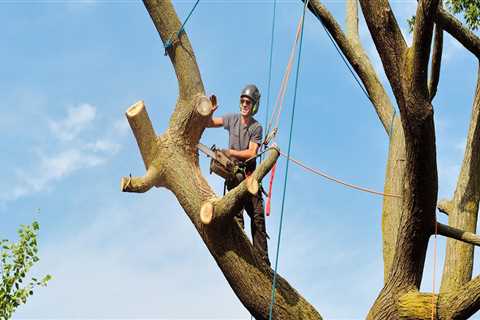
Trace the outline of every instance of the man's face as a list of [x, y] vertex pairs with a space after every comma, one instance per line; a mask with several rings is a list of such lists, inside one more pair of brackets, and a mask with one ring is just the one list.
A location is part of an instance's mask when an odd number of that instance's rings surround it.
[[252, 110], [253, 106], [253, 101], [249, 97], [243, 96], [241, 97], [240, 98], [240, 112], [242, 116], [247, 116], [251, 115]]

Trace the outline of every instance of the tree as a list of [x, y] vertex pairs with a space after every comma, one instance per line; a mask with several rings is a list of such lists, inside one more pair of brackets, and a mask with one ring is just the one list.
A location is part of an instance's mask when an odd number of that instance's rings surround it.
[[[480, 237], [475, 235], [480, 193], [480, 84], [477, 85], [464, 158], [455, 193], [451, 200], [439, 201], [438, 209], [449, 216], [448, 225], [437, 223], [436, 216], [438, 186], [435, 132], [432, 102], [436, 93], [440, 72], [443, 30], [449, 33], [478, 58], [480, 53], [480, 39], [440, 5], [438, 0], [419, 0], [413, 30], [413, 45], [408, 47], [387, 0], [360, 0], [361, 8], [394, 95], [395, 101], [390, 99], [373, 68], [360, 42], [358, 31], [358, 6], [356, 0], [348, 0], [345, 32], [326, 8], [317, 0], [310, 0], [308, 9], [323, 23], [362, 81], [389, 139], [389, 150], [384, 190], [386, 194], [395, 194], [401, 197], [384, 197], [382, 220], [384, 270], [384, 286], [368, 313], [368, 319], [432, 319], [432, 311], [436, 319], [466, 319], [480, 308], [480, 276], [472, 279], [473, 257], [473, 244], [480, 244]], [[273, 148], [251, 176], [222, 198], [217, 197], [200, 172], [196, 146], [212, 114], [212, 105], [206, 96], [194, 53], [186, 33], [176, 34], [181, 25], [171, 2], [163, 0], [143, 0], [146, 8], [164, 44], [174, 41], [166, 50], [175, 70], [179, 86], [179, 96], [167, 130], [158, 137], [154, 131], [143, 103], [139, 102], [127, 110], [127, 117], [138, 144], [147, 171], [143, 177], [124, 177], [121, 184], [122, 192], [146, 192], [153, 186], [166, 188], [172, 191], [196, 228], [225, 277], [239, 299], [256, 319], [268, 319], [273, 270], [258, 257], [244, 232], [232, 219], [243, 197], [258, 190], [258, 184], [271, 168], [279, 156], [279, 150]], [[449, 238], [440, 293], [436, 295], [419, 292], [429, 239], [436, 232]], [[321, 319], [319, 312], [283, 279], [279, 276], [273, 315], [273, 319]], [[460, 6], [458, 11], [466, 10], [475, 21], [476, 11]], [[465, 2], [451, 0], [452, 5]], [[394, 103], [400, 111], [395, 113]]]
[[39, 228], [39, 224], [33, 221], [32, 225], [22, 225], [18, 231], [19, 239], [17, 243], [12, 242], [5, 239], [0, 241], [0, 268], [2, 276], [0, 286], [0, 319], [5, 320], [10, 319], [17, 307], [26, 303], [27, 299], [33, 294], [33, 288], [40, 286], [46, 286], [51, 277], [49, 274], [40, 280], [32, 277], [27, 283], [24, 283], [28, 273], [35, 263], [39, 261], [38, 254], [37, 235]]

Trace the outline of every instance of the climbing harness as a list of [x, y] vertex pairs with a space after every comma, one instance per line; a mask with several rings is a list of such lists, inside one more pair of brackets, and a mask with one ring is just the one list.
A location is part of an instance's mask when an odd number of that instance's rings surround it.
[[165, 43], [164, 46], [165, 51], [164, 55], [167, 56], [168, 54], [167, 50], [171, 48], [178, 41], [181, 34], [184, 30], [184, 27], [187, 22], [198, 4], [200, 0], [197, 0], [184, 22], [182, 24], [179, 30], [175, 33], [173, 33]]
[[197, 148], [209, 157], [211, 158], [210, 167], [210, 173], [214, 173], [226, 180], [230, 180], [235, 179], [242, 180], [241, 177], [245, 176], [246, 162], [234, 161], [221, 150], [216, 148], [215, 145], [210, 148], [198, 142]]

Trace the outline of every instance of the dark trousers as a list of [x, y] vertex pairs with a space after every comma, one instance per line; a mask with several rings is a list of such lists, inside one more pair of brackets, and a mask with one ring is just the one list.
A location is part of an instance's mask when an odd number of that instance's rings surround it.
[[[270, 266], [270, 262], [268, 256], [267, 234], [266, 231], [264, 209], [263, 199], [261, 189], [256, 195], [248, 195], [243, 202], [243, 207], [249, 216], [251, 223], [251, 229], [254, 249], [256, 249], [264, 261]], [[237, 179], [236, 181], [227, 180], [226, 183], [227, 190], [231, 190], [240, 183]], [[243, 210], [240, 210], [235, 216], [235, 218], [240, 224], [244, 228]]]

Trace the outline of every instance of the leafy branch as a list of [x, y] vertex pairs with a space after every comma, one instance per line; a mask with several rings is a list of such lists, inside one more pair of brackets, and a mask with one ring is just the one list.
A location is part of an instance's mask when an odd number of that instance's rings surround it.
[[30, 225], [22, 225], [18, 231], [19, 238], [18, 242], [12, 242], [6, 239], [0, 240], [0, 270], [1, 274], [0, 291], [0, 320], [5, 320], [10, 319], [17, 307], [26, 303], [27, 299], [32, 295], [35, 287], [39, 287], [46, 286], [48, 281], [52, 278], [49, 274], [40, 279], [32, 277], [27, 281], [27, 274], [35, 263], [39, 261], [38, 252], [37, 236], [39, 228], [39, 223], [35, 221]]

